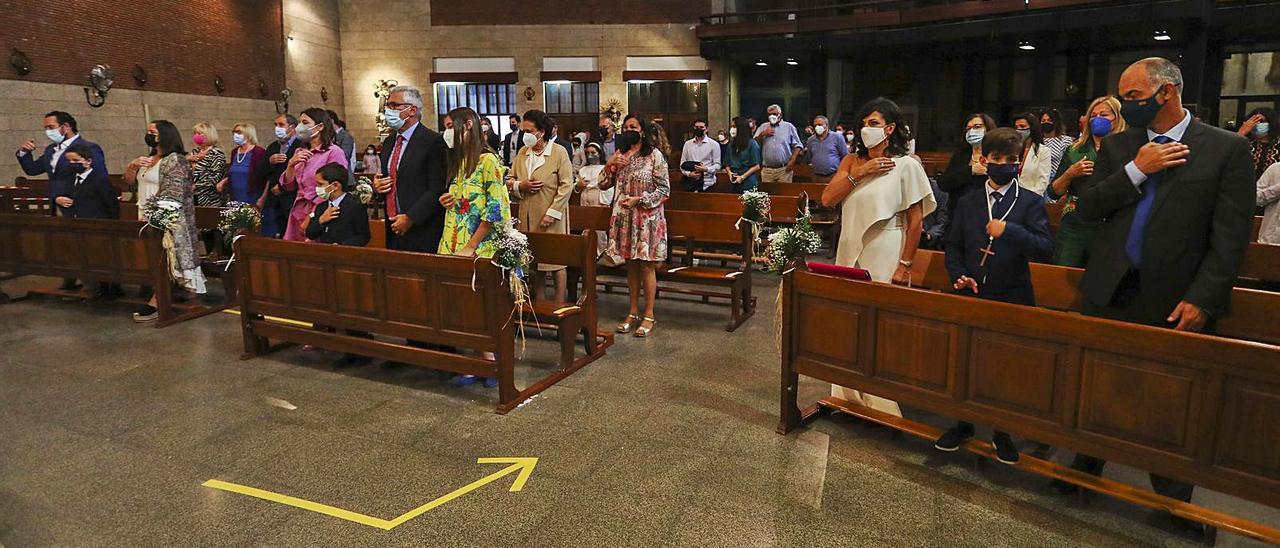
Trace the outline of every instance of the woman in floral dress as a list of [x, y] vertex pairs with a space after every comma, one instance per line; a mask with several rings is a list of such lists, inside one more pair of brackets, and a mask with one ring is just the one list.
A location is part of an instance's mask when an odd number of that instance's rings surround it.
[[[617, 137], [616, 149], [605, 168], [605, 176], [598, 187], [604, 191], [617, 185], [610, 224], [608, 253], [616, 261], [626, 261], [630, 304], [628, 316], [616, 329], [620, 334], [635, 330], [636, 337], [647, 337], [655, 326], [654, 301], [657, 290], [656, 269], [667, 257], [667, 227], [663, 205], [670, 194], [668, 164], [662, 153], [655, 149], [653, 127], [644, 115], [630, 114], [624, 120], [622, 133]], [[639, 315], [639, 297], [642, 286], [646, 297], [644, 316]]]
[[[205, 294], [205, 279], [200, 267], [201, 256], [205, 252], [196, 228], [194, 190], [191, 181], [191, 167], [187, 161], [180, 133], [172, 123], [164, 120], [158, 120], [149, 125], [147, 134], [154, 135], [156, 157], [160, 157], [158, 164], [158, 190], [154, 193], [157, 199], [170, 200], [181, 204], [181, 213], [164, 238], [164, 247], [167, 255], [170, 275], [173, 281], [187, 291], [198, 294]], [[152, 321], [158, 317], [157, 302], [154, 294], [149, 303], [133, 313], [133, 319], [138, 322]]]

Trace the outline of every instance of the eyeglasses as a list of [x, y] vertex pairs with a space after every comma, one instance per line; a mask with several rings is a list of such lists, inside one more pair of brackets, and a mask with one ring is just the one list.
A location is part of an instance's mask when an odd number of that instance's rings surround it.
[[384, 104], [388, 107], [398, 110], [402, 109], [406, 107], [416, 106], [408, 103], [398, 103], [389, 101]]

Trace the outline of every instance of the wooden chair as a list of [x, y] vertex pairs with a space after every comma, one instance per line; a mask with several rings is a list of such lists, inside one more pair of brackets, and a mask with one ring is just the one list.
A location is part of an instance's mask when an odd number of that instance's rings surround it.
[[[522, 319], [527, 324], [557, 328], [561, 349], [561, 363], [581, 366], [603, 355], [606, 348], [613, 343], [613, 333], [599, 330], [596, 296], [596, 234], [594, 230], [584, 230], [579, 234], [554, 234], [526, 232], [534, 262], [530, 267], [531, 276], [529, 286], [533, 300], [526, 310], [533, 314]], [[569, 270], [568, 283], [575, 287], [581, 277], [583, 291], [570, 302], [559, 302], [544, 298], [542, 290], [545, 286], [545, 276], [536, 269], [539, 264], [564, 265]], [[575, 361], [574, 350], [576, 338], [579, 333], [583, 336], [584, 357]]]

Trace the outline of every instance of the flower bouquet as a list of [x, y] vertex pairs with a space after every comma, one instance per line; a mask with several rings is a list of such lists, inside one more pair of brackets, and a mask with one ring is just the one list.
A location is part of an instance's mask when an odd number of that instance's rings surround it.
[[533, 259], [529, 246], [528, 236], [516, 229], [513, 220], [511, 223], [495, 224], [494, 228], [497, 233], [495, 239], [496, 250], [491, 261], [496, 266], [510, 272], [517, 278], [522, 278], [526, 269]]
[[255, 233], [261, 229], [261, 214], [255, 207], [247, 203], [233, 201], [228, 204], [226, 208], [221, 211], [221, 219], [218, 225], [218, 229], [223, 235], [224, 241], [229, 249], [234, 239], [240, 232], [245, 231]]
[[809, 254], [816, 252], [821, 244], [821, 238], [812, 228], [809, 215], [799, 218], [796, 226], [781, 229], [769, 235], [769, 242], [766, 252], [766, 257], [768, 261], [768, 270], [778, 274], [784, 273], [796, 260], [802, 260]]
[[142, 213], [147, 222], [146, 226], [165, 232], [175, 225], [181, 213], [182, 204], [175, 200], [154, 195], [142, 205]]
[[369, 205], [373, 200], [374, 192], [370, 178], [366, 176], [361, 176], [356, 179], [356, 183], [353, 192], [362, 204]]
[[753, 223], [759, 224], [768, 222], [770, 218], [771, 202], [769, 194], [761, 191], [752, 190], [744, 192], [739, 196], [739, 200], [743, 203], [743, 208], [742, 218]]

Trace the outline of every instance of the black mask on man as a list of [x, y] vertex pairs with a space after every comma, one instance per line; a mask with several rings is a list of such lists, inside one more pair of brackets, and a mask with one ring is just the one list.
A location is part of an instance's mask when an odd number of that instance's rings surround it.
[[706, 132], [705, 128], [699, 128], [695, 127], [693, 130], [693, 133], [695, 137], [700, 138], [704, 137]]

